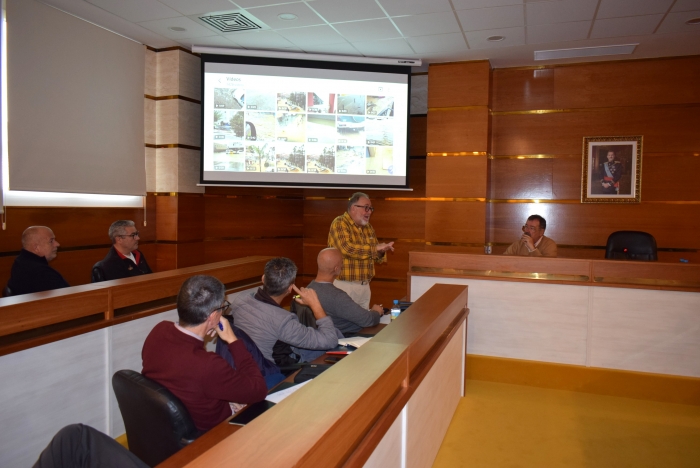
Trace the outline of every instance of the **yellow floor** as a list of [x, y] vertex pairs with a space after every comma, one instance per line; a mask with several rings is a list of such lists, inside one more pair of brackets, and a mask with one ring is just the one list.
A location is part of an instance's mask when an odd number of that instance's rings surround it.
[[460, 401], [433, 467], [501, 468], [506, 467], [661, 467], [665, 468], [700, 467], [700, 406], [684, 405], [481, 381], [467, 381], [465, 397]]

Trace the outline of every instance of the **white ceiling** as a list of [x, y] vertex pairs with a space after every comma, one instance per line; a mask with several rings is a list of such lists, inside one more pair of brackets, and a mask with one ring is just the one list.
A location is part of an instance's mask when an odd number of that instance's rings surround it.
[[[157, 49], [175, 46], [189, 48], [193, 45], [379, 57], [420, 58], [425, 64], [452, 61], [488, 59], [495, 68], [573, 62], [581, 58], [534, 62], [533, 51], [542, 50], [640, 43], [632, 55], [585, 58], [586, 61], [690, 55], [700, 54], [700, 25], [687, 25], [687, 20], [700, 17], [700, 0], [310, 0], [296, 1], [274, 0], [39, 0], [47, 4]], [[270, 28], [258, 31], [220, 34], [189, 16], [218, 12], [244, 10]], [[277, 17], [283, 13], [293, 13], [298, 19], [286, 22]], [[489, 42], [486, 38], [497, 35], [504, 36], [501, 42]], [[172, 27], [184, 28], [185, 32], [172, 31]]]

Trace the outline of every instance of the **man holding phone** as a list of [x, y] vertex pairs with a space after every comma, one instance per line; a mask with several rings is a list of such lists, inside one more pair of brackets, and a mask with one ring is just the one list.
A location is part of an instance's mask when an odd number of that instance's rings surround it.
[[522, 227], [523, 233], [520, 239], [509, 246], [503, 254], [508, 255], [538, 257], [557, 257], [557, 244], [550, 238], [544, 236], [546, 225], [546, 221], [542, 216], [534, 214], [528, 217], [526, 224]]

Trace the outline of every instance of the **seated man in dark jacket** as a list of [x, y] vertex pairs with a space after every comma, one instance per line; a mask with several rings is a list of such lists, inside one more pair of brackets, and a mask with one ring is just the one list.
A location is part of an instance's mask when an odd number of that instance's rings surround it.
[[11, 296], [45, 291], [69, 287], [69, 285], [59, 272], [50, 267], [48, 263], [57, 256], [57, 248], [61, 245], [57, 242], [52, 230], [44, 226], [33, 226], [26, 229], [22, 235], [22, 249], [19, 256], [15, 260], [12, 267], [10, 279], [7, 284]]
[[321, 251], [317, 258], [318, 269], [316, 278], [307, 287], [316, 291], [318, 299], [327, 315], [332, 319], [335, 326], [346, 336], [357, 333], [363, 328], [377, 325], [384, 312], [381, 305], [375, 305], [370, 309], [366, 309], [359, 305], [344, 291], [336, 287], [333, 283], [342, 270], [343, 258], [339, 250], [334, 248], [326, 248]]
[[108, 233], [113, 245], [105, 258], [93, 267], [92, 282], [98, 282], [124, 278], [152, 273], [144, 255], [138, 250], [139, 234], [133, 221], [127, 220], [114, 221], [110, 227]]

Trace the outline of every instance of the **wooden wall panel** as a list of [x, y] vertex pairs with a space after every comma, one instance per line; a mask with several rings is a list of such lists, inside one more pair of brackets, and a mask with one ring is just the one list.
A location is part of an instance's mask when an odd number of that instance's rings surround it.
[[[254, 255], [281, 256], [292, 259], [301, 271], [303, 265], [302, 248], [302, 238], [282, 239], [256, 239], [234, 240], [217, 240], [204, 242], [206, 263], [214, 262]], [[264, 274], [261, 270], [260, 275]]]
[[493, 93], [492, 102], [494, 111], [631, 106], [695, 103], [700, 102], [700, 90], [697, 85], [697, 78], [700, 74], [700, 57], [680, 57], [671, 59], [604, 62], [559, 66], [542, 69], [518, 68], [493, 70]]
[[666, 104], [700, 103], [700, 88], [697, 82], [700, 75], [700, 57], [681, 57], [671, 59], [609, 62], [555, 68], [554, 104], [558, 108], [607, 107], [622, 106], [638, 106]]
[[[571, 154], [581, 153], [583, 136], [630, 135], [644, 135], [643, 151], [655, 153], [697, 152], [700, 147], [700, 134], [697, 130], [700, 126], [700, 106], [688, 106], [690, 107], [624, 108], [598, 109], [589, 111], [537, 114], [493, 115], [492, 150], [494, 155]], [[431, 140], [429, 127], [429, 146]]]
[[409, 123], [409, 156], [424, 156], [426, 152], [427, 124], [427, 116], [411, 116]]
[[371, 292], [370, 305], [379, 304], [383, 305], [383, 307], [390, 308], [395, 299], [401, 300], [408, 297], [407, 286], [407, 281], [405, 280], [393, 281], [388, 281], [376, 280], [371, 283]]
[[436, 242], [485, 243], [485, 217], [486, 203], [480, 202], [427, 202], [426, 207], [426, 241]]
[[156, 221], [156, 236], [159, 241], [177, 241], [178, 221], [177, 206], [178, 208], [178, 201], [177, 197], [171, 196], [157, 196], [155, 205], [156, 205], [157, 214]]
[[621, 205], [610, 204], [550, 203], [541, 204], [527, 203], [494, 203], [492, 209], [491, 241], [498, 243], [511, 243], [520, 237], [521, 227], [529, 215], [537, 213], [543, 216], [547, 221], [546, 235], [552, 238], [559, 244], [591, 246], [605, 246], [608, 235], [619, 230], [637, 230], [649, 232], [655, 237], [659, 247], [664, 248], [699, 249], [700, 245], [700, 204], [683, 204], [649, 203]]
[[428, 116], [427, 143], [427, 152], [487, 152], [489, 148], [489, 117], [488, 108], [484, 106], [464, 109], [459, 108], [429, 111]]
[[[204, 240], [205, 234], [205, 199], [201, 196], [193, 196], [181, 195], [177, 197], [178, 201], [178, 215], [177, 238], [178, 242], [199, 241]], [[178, 269], [186, 266], [178, 265]]]
[[439, 64], [430, 64], [429, 73], [428, 106], [432, 108], [466, 106], [489, 106], [490, 64], [486, 59], [485, 61], [479, 61]]
[[177, 244], [177, 268], [183, 268], [199, 265], [207, 263], [205, 252], [205, 242], [201, 241], [199, 242], [189, 242]]
[[555, 69], [494, 69], [493, 74], [493, 82], [492, 111], [509, 111], [543, 109], [554, 109], [554, 77]]
[[700, 147], [694, 155], [690, 153], [682, 154], [654, 154], [643, 156], [642, 179], [642, 201], [662, 200], [667, 201], [675, 200], [682, 201], [700, 201], [700, 187], [699, 183], [700, 169]]
[[206, 196], [205, 201], [205, 207], [204, 212], [207, 238], [216, 239], [252, 237], [301, 236], [303, 225], [303, 201], [299, 199], [249, 197], [226, 198], [219, 196]]
[[553, 171], [554, 159], [527, 159], [523, 160], [513, 159], [496, 159], [491, 161], [490, 167], [491, 187], [490, 198], [497, 199], [553, 199], [553, 182], [554, 176]]
[[428, 157], [426, 161], [426, 193], [431, 197], [466, 198], [485, 198], [487, 194], [487, 156], [436, 156]]
[[177, 268], [177, 244], [173, 243], [158, 243], [156, 246], [156, 253], [157, 263], [160, 271], [165, 271], [175, 269]]

